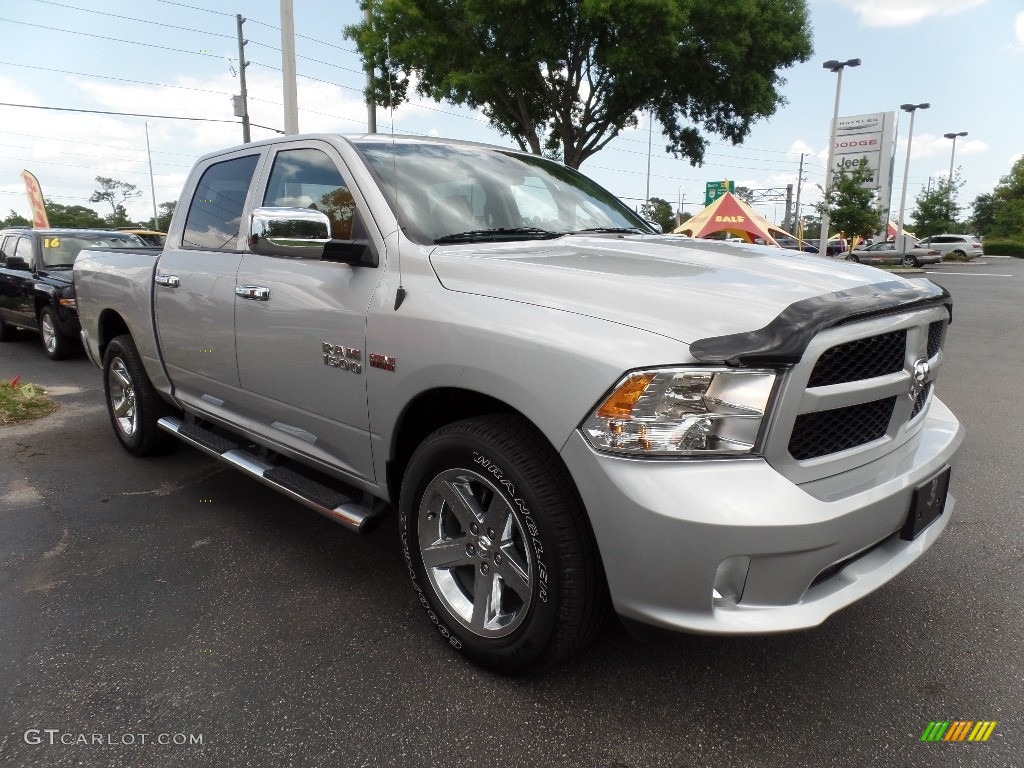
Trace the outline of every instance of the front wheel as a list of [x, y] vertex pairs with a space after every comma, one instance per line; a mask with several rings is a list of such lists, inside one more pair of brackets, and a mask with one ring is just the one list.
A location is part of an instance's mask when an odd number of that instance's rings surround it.
[[845, 258], [849, 261], [858, 262], [859, 264], [859, 259], [856, 255], [852, 254], [848, 254]]
[[153, 387], [146, 373], [140, 356], [130, 335], [122, 335], [113, 339], [107, 346], [103, 360], [104, 382], [104, 393], [111, 422], [119, 441], [128, 452], [140, 456], [152, 455], [164, 452], [174, 443], [174, 437], [157, 427], [157, 422], [166, 410], [166, 406]]
[[911, 254], [905, 254], [902, 258], [902, 262], [901, 262], [904, 267], [918, 267], [918, 262], [915, 256]]
[[535, 673], [556, 665], [589, 643], [607, 614], [608, 599], [599, 557], [583, 506], [569, 475], [549, 443], [526, 421], [514, 415], [494, 415], [457, 422], [435, 431], [416, 450], [405, 474], [399, 502], [402, 547], [413, 584], [430, 620], [449, 644], [477, 664], [505, 673]]
[[68, 357], [72, 350], [72, 340], [61, 333], [56, 323], [53, 307], [48, 305], [41, 309], [39, 317], [39, 326], [42, 342], [46, 353], [51, 360], [59, 360]]

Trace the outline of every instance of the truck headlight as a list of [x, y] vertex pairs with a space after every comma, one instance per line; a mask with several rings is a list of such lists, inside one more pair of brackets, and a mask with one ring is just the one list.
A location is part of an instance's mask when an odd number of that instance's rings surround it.
[[634, 372], [626, 375], [583, 423], [582, 430], [588, 441], [597, 449], [637, 456], [689, 456], [750, 454], [754, 450], [776, 377], [773, 370], [716, 368], [675, 368]]

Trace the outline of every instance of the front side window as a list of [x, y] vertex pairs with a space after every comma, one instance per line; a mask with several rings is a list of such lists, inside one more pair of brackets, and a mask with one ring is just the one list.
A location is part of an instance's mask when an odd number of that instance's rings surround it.
[[248, 155], [212, 165], [203, 173], [192, 200], [186, 221], [182, 243], [184, 247], [198, 248], [210, 250], [236, 250], [245, 199], [260, 155]]
[[27, 236], [23, 236], [19, 238], [14, 255], [23, 259], [26, 264], [32, 264], [32, 238]]
[[355, 202], [349, 187], [335, 164], [327, 154], [318, 149], [306, 148], [281, 151], [276, 156], [263, 202], [263, 206], [278, 207], [295, 207], [315, 209], [325, 213], [331, 221], [331, 235], [334, 239], [351, 240], [355, 215]]

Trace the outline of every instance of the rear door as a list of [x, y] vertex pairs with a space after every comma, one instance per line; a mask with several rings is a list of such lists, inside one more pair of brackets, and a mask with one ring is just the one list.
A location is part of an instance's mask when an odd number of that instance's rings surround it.
[[[380, 267], [350, 265], [322, 260], [246, 254], [242, 258], [236, 281], [235, 334], [240, 386], [246, 395], [245, 417], [261, 422], [261, 433], [359, 478], [373, 478], [367, 407], [365, 338], [367, 306], [384, 270], [382, 253]], [[329, 144], [320, 141], [300, 141], [277, 147], [267, 161], [269, 170], [255, 206], [317, 208], [331, 219], [332, 237], [338, 240], [365, 240], [372, 221], [339, 153]]]
[[[13, 324], [35, 329], [37, 325], [35, 313], [35, 301], [33, 287], [35, 282], [34, 271], [36, 267], [32, 235], [8, 235], [0, 245], [3, 255], [3, 264], [0, 268], [0, 310], [4, 319]], [[18, 257], [28, 265], [28, 269], [11, 269], [7, 264], [8, 257]]]
[[227, 414], [237, 406], [238, 376], [234, 339], [235, 279], [244, 249], [240, 236], [241, 224], [252, 182], [264, 151], [257, 148], [242, 150], [208, 160], [193, 173], [191, 194], [184, 223], [168, 239], [168, 246], [159, 259], [154, 289], [157, 332], [162, 357], [178, 398], [204, 410]]

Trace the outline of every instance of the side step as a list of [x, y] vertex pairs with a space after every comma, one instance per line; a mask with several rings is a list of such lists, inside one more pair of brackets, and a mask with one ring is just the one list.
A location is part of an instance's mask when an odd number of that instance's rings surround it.
[[272, 465], [224, 437], [210, 430], [176, 417], [163, 417], [157, 422], [160, 428], [175, 435], [184, 442], [244, 472], [272, 488], [332, 520], [359, 533], [369, 533], [384, 518], [387, 506], [384, 502], [364, 493], [362, 503], [346, 494], [283, 466]]

